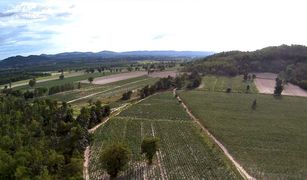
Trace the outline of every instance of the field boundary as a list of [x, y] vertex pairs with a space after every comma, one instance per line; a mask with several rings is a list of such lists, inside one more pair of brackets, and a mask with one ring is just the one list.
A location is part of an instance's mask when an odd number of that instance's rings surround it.
[[181, 102], [181, 104], [185, 110], [192, 119], [192, 120], [196, 122], [199, 127], [215, 142], [223, 152], [227, 158], [231, 161], [238, 171], [243, 178], [247, 180], [255, 180], [257, 179], [248, 174], [246, 170], [236, 161], [223, 144], [214, 137], [206, 127], [201, 124], [199, 120], [194, 116], [187, 106], [182, 100], [177, 94], [176, 91], [178, 89], [174, 89], [173, 92], [174, 95], [176, 95], [178, 96], [176, 96], [179, 102]]

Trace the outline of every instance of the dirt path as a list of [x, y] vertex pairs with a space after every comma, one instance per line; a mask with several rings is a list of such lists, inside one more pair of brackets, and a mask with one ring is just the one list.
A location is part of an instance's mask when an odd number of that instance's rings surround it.
[[[118, 115], [123, 111], [127, 109], [127, 108], [131, 106], [139, 103], [150, 97], [151, 96], [149, 96], [145, 98], [137, 101], [137, 102], [132, 103], [128, 103], [121, 106], [117, 108], [112, 110], [111, 115], [102, 122], [94, 127], [88, 130], [90, 132], [88, 133], [93, 133], [100, 127], [105, 124], [112, 118]], [[91, 153], [90, 146], [87, 146], [84, 152], [84, 156], [83, 171], [83, 176], [85, 180], [89, 180], [89, 174], [88, 170], [89, 164], [90, 155]]]
[[[217, 144], [224, 153], [226, 157], [230, 160], [237, 169], [243, 178], [247, 180], [255, 180], [255, 178], [249, 175], [245, 170], [232, 156], [223, 144], [219, 141], [210, 133], [208, 129], [203, 126], [198, 119], [194, 116], [186, 105], [178, 95], [177, 97], [178, 101], [183, 103], [181, 103], [181, 104], [186, 111], [189, 115], [197, 124], [213, 141]], [[174, 95], [176, 95], [176, 89], [174, 89], [173, 92]]]
[[[159, 149], [156, 153], [158, 164], [158, 165], [160, 172], [162, 180], [168, 180], [167, 174], [165, 169], [162, 164], [162, 155], [160, 150]], [[151, 124], [152, 135], [155, 136], [155, 133], [153, 125]]]

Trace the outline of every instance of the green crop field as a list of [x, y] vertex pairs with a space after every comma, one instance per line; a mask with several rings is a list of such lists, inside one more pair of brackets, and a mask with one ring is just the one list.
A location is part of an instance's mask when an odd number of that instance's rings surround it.
[[[171, 92], [167, 92], [153, 96], [133, 106], [108, 122], [97, 130], [94, 135], [94, 139], [91, 149], [91, 155], [89, 167], [90, 179], [107, 179], [106, 174], [99, 168], [98, 155], [102, 148], [110, 143], [117, 142], [125, 142], [131, 149], [133, 154], [132, 159], [127, 170], [120, 174], [120, 178], [125, 179], [162, 179], [161, 174], [163, 174], [169, 179], [241, 179], [237, 172], [230, 163], [216, 147], [211, 142], [188, 116], [184, 110], [174, 97]], [[161, 138], [159, 155], [154, 160], [154, 165], [148, 166], [144, 158], [140, 153], [140, 147], [142, 139], [147, 135], [154, 135]]]
[[210, 76], [204, 76], [202, 79], [202, 84], [200, 88], [199, 89], [207, 91], [213, 91], [224, 92], [228, 89], [226, 88], [231, 88], [231, 91], [234, 92], [238, 92], [242, 93], [243, 91], [245, 94], [246, 90], [248, 84], [250, 87], [250, 93], [254, 93], [257, 92], [257, 89], [255, 85], [252, 81], [248, 81], [244, 82], [243, 80], [243, 76], [230, 77], [222, 76], [214, 76], [208, 75]]
[[[275, 98], [271, 95], [229, 93], [224, 93], [197, 91], [181, 91], [180, 95], [196, 117], [198, 117], [205, 126], [226, 146], [230, 152], [243, 166], [250, 174], [258, 179], [305, 179], [307, 175], [307, 98], [283, 96], [280, 98]], [[256, 98], [257, 106], [254, 111], [251, 107], [252, 103]]]

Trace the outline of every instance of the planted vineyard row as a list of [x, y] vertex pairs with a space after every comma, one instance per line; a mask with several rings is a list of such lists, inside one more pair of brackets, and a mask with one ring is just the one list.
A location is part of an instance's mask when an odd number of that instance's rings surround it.
[[[126, 179], [222, 179], [240, 179], [240, 177], [218, 149], [212, 145], [208, 138], [203, 135], [200, 129], [197, 128], [194, 122], [190, 120], [188, 116], [183, 114], [186, 113], [170, 92], [156, 95], [138, 104], [133, 106], [108, 122], [95, 133], [93, 145], [91, 149], [90, 167], [89, 170], [91, 179], [105, 179], [109, 177], [103, 172], [99, 166], [98, 154], [106, 145], [115, 142], [125, 142], [131, 149], [133, 154], [131, 162], [126, 170], [120, 174], [120, 177]], [[154, 158], [154, 165], [148, 166], [145, 159], [141, 154], [140, 146], [143, 139], [147, 135], [153, 135], [160, 138], [160, 150]], [[169, 106], [168, 111], [163, 109]], [[184, 119], [179, 119], [180, 116]], [[151, 112], [149, 114], [144, 112]], [[140, 109], [143, 111], [138, 111]]]
[[[191, 91], [187, 92], [181, 92], [180, 95], [188, 106], [193, 112], [212, 133], [218, 139], [227, 147], [229, 151], [251, 175], [258, 179], [305, 179], [307, 176], [307, 145], [306, 141], [307, 133], [306, 129], [307, 125], [307, 98], [283, 96], [282, 98], [276, 98], [271, 95], [251, 94], [244, 94], [234, 93], [232, 94], [212, 92], [204, 93], [200, 91]], [[255, 109], [251, 108], [252, 104], [255, 99], [258, 101]]]
[[121, 114], [121, 116], [124, 116], [137, 118], [156, 119], [177, 120], [191, 120], [187, 113], [185, 112], [180, 104], [172, 94], [173, 93], [163, 93], [156, 95], [141, 103], [136, 106], [134, 106], [130, 108]]

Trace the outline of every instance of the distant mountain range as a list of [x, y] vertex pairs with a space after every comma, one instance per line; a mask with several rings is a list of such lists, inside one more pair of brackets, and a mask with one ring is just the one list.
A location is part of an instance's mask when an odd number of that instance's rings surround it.
[[50, 64], [56, 64], [61, 63], [59, 64], [72, 63], [87, 63], [101, 61], [114, 61], [118, 60], [123, 61], [123, 60], [130, 61], [137, 60], [135, 61], [144, 60], [165, 60], [169, 58], [170, 60], [174, 60], [177, 58], [194, 58], [205, 57], [209, 55], [213, 54], [213, 52], [193, 51], [136, 51], [122, 52], [104, 51], [95, 53], [91, 52], [67, 52], [58, 54], [50, 55], [43, 54], [41, 55], [19, 56], [10, 57], [0, 61], [0, 69], [7, 68], [15, 68], [29, 66], [46, 66]]

